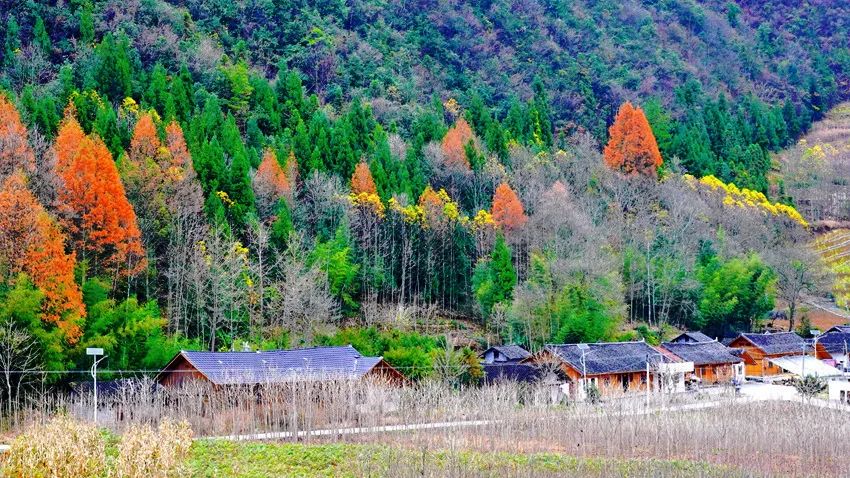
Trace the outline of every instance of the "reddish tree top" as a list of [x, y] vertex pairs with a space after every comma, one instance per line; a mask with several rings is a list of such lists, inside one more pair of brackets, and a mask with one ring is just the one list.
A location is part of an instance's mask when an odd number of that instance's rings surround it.
[[493, 220], [506, 232], [518, 230], [526, 223], [528, 219], [524, 212], [523, 204], [512, 188], [507, 183], [503, 182], [496, 188], [493, 198], [492, 211]]
[[130, 146], [129, 155], [132, 160], [139, 161], [145, 158], [158, 158], [162, 153], [161, 149], [162, 145], [151, 113], [144, 113], [139, 118], [135, 126]]
[[0, 259], [7, 267], [7, 272], [11, 277], [21, 272], [27, 274], [44, 295], [42, 306], [42, 320], [57, 324], [64, 333], [67, 341], [73, 345], [81, 336], [80, 321], [86, 314], [81, 292], [74, 279], [75, 254], [65, 254], [65, 238], [58, 226], [28, 189], [25, 178], [20, 171], [8, 177], [0, 188]]
[[116, 165], [104, 143], [96, 136], [80, 136], [81, 130], [76, 120], [66, 119], [56, 139], [57, 171], [63, 182], [63, 187], [58, 193], [58, 202], [64, 225], [71, 235], [76, 250], [87, 258], [91, 257], [96, 270], [108, 270], [120, 276], [129, 276], [137, 274], [145, 268], [144, 251], [135, 213], [126, 196]]
[[166, 146], [171, 157], [172, 166], [185, 170], [192, 167], [192, 161], [185, 139], [182, 129], [176, 121], [172, 121], [166, 128]]
[[273, 150], [267, 148], [264, 152], [263, 159], [257, 170], [255, 179], [262, 188], [272, 195], [275, 200], [279, 199], [280, 197], [288, 195], [291, 189], [288, 179]]
[[361, 161], [356, 167], [351, 179], [351, 189], [353, 194], [358, 195], [362, 193], [371, 194], [377, 194], [376, 184], [375, 183], [369, 168], [365, 161]]
[[461, 117], [457, 121], [453, 127], [449, 129], [442, 141], [442, 150], [444, 154], [446, 166], [464, 170], [470, 170], [470, 165], [467, 157], [466, 159], [465, 147], [474, 136], [470, 126], [465, 119]]
[[21, 169], [27, 173], [35, 171], [35, 157], [27, 139], [27, 130], [21, 121], [20, 116], [14, 105], [8, 101], [6, 96], [0, 93], [0, 178], [11, 175], [16, 169]]
[[627, 175], [635, 175], [640, 174], [645, 176], [656, 177], [658, 168], [662, 163], [662, 159], [656, 140], [644, 113], [641, 108], [635, 108], [630, 102], [626, 102], [620, 108], [614, 122], [609, 129], [609, 141], [604, 150], [604, 160], [607, 166], [620, 171]]

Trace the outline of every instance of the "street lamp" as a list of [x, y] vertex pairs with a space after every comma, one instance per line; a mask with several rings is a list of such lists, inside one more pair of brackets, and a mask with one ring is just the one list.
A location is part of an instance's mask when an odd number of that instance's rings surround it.
[[581, 344], [577, 344], [577, 348], [582, 351], [580, 359], [582, 366], [582, 385], [585, 399], [587, 394], [586, 371], [586, 362], [585, 357], [590, 351], [590, 345], [583, 343], [579, 343]]
[[98, 405], [97, 392], [97, 366], [99, 362], [106, 358], [103, 348], [86, 348], [86, 355], [92, 356], [94, 361], [91, 370], [91, 375], [93, 379], [93, 420], [96, 426], [97, 422]]
[[[820, 335], [820, 331], [818, 330], [811, 329], [810, 333], [813, 337], [813, 345], [814, 357], [817, 361], [817, 341]], [[802, 362], [801, 371], [801, 378], [805, 380], [805, 363], [807, 356], [807, 349], [805, 343], [803, 347], [804, 354]], [[814, 375], [817, 376], [817, 371]]]
[[[664, 355], [659, 352], [655, 352], [654, 354], [650, 353], [646, 353], [646, 372], [647, 376], [646, 395], [646, 406], [649, 407], [649, 401], [651, 385], [650, 380], [650, 362], [649, 360], [651, 355], [657, 355], [661, 358], [660, 363], [664, 363]], [[662, 407], [663, 405], [663, 385], [664, 385], [661, 381], [663, 372], [659, 366], [659, 374], [658, 372], [659, 380], [659, 390], [661, 394], [662, 400]]]

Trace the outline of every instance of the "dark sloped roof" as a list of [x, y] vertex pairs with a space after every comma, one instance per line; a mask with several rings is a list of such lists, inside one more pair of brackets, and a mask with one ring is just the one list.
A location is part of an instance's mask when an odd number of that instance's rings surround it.
[[671, 343], [694, 342], [711, 342], [714, 340], [703, 333], [698, 331], [688, 331], [684, 332], [670, 341]]
[[740, 336], [744, 338], [768, 354], [789, 353], [802, 352], [807, 346], [805, 340], [794, 332], [781, 332], [777, 333], [742, 333]]
[[823, 346], [826, 351], [831, 354], [844, 354], [850, 347], [850, 332], [845, 333], [841, 332], [830, 332], [820, 335], [817, 339], [817, 343]]
[[[588, 348], [585, 352], [585, 363], [587, 375], [637, 372], [646, 370], [647, 362], [654, 364], [662, 360], [659, 351], [642, 341], [640, 342], [619, 342], [586, 344]], [[546, 350], [548, 350], [579, 372], [584, 373], [581, 357], [582, 351], [577, 344], [563, 344], [557, 345], [551, 344], [546, 346]]]
[[837, 325], [830, 328], [825, 332], [823, 333], [825, 334], [838, 332], [839, 333], [850, 333], [850, 324], [846, 324], [848, 325]]
[[[380, 362], [382, 357], [363, 357], [351, 345], [335, 347], [317, 347], [300, 349], [253, 352], [223, 352], [181, 351], [179, 355], [183, 357], [212, 383], [222, 385], [269, 383], [304, 380], [332, 380], [361, 378]], [[161, 373], [168, 372], [168, 366]]]
[[732, 354], [729, 348], [716, 341], [711, 341], [707, 342], [674, 342], [662, 343], [661, 347], [671, 352], [684, 361], [692, 362], [696, 365], [712, 365], [719, 364], [738, 363], [743, 362], [741, 358]]
[[496, 364], [484, 364], [485, 380], [488, 383], [508, 380], [520, 382], [537, 382], [543, 374], [540, 368], [531, 364], [507, 363], [498, 363]]
[[481, 356], [485, 355], [488, 351], [493, 350], [497, 351], [511, 361], [518, 361], [527, 358], [532, 354], [519, 345], [511, 344], [512, 345], [493, 346], [483, 352]]

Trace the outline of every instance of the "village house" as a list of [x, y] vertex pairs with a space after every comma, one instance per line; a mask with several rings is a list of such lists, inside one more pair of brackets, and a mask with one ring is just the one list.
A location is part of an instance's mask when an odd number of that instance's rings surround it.
[[277, 350], [250, 352], [227, 352], [181, 351], [168, 363], [156, 377], [156, 381], [160, 386], [169, 387], [179, 386], [192, 379], [207, 382], [217, 387], [243, 385], [258, 385], [304, 381], [374, 380], [397, 384], [407, 381], [404, 376], [380, 357], [363, 357], [352, 345], [332, 347], [317, 347], [287, 350]]
[[700, 382], [705, 384], [730, 383], [735, 379], [744, 377], [744, 362], [742, 358], [733, 354], [729, 348], [718, 342], [700, 333], [707, 340], [699, 341], [682, 341], [661, 343], [660, 348], [669, 352], [686, 362], [694, 362], [694, 376], [699, 378]]
[[535, 363], [543, 368], [555, 366], [566, 379], [569, 394], [576, 398], [583, 398], [585, 390], [584, 384], [595, 386], [603, 396], [610, 396], [633, 392], [645, 391], [649, 388], [656, 390], [661, 389], [660, 384], [665, 383], [664, 391], [684, 391], [684, 374], [693, 370], [693, 364], [682, 361], [652, 347], [643, 341], [638, 342], [616, 342], [606, 343], [546, 345], [543, 350], [526, 359], [524, 363]]
[[815, 341], [816, 354], [817, 358], [826, 361], [840, 370], [845, 372], [850, 371], [850, 332], [845, 332], [835, 331], [833, 327], [829, 332], [819, 335]]
[[745, 364], [745, 373], [747, 377], [768, 377], [782, 374], [786, 372], [779, 364], [784, 362], [779, 359], [787, 357], [803, 356], [810, 347], [803, 338], [793, 332], [781, 332], [777, 333], [742, 333], [730, 342], [729, 347], [743, 350], [741, 354]]

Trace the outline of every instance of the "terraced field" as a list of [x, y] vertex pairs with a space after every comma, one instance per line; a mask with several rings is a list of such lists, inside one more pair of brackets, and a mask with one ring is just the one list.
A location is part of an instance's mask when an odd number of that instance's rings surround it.
[[837, 229], [826, 233], [818, 237], [815, 242], [815, 247], [836, 276], [833, 291], [837, 305], [843, 308], [847, 308], [850, 303], [850, 229]]

